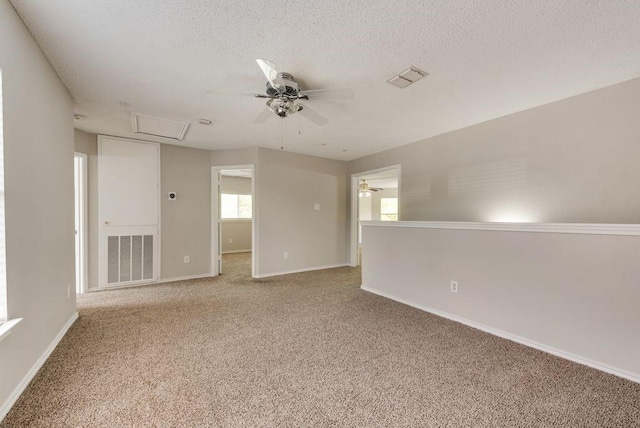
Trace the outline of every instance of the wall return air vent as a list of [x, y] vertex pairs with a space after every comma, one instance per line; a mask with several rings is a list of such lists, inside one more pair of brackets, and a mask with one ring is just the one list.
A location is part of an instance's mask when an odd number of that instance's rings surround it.
[[132, 131], [135, 133], [143, 134], [171, 139], [181, 141], [183, 140], [189, 127], [188, 123], [181, 122], [135, 113], [131, 113], [131, 117]]

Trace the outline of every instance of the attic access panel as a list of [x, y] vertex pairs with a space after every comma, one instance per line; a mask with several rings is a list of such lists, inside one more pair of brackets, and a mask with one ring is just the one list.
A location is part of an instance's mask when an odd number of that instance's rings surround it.
[[168, 119], [161, 118], [135, 113], [131, 114], [132, 129], [134, 133], [144, 134], [154, 136], [172, 139], [182, 141], [184, 138], [189, 127], [189, 123], [180, 122]]

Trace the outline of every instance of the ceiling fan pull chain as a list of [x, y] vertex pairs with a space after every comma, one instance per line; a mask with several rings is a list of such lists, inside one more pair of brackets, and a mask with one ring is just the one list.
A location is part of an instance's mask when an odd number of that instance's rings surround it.
[[298, 134], [301, 135], [301, 126], [300, 115], [298, 115], [298, 132], [299, 130]]
[[284, 118], [281, 118], [281, 150], [284, 150]]

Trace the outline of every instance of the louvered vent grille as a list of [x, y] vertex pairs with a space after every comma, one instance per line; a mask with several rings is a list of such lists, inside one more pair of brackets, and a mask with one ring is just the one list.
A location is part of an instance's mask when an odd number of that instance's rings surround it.
[[108, 268], [107, 283], [111, 284], [132, 282], [149, 279], [153, 279], [153, 235], [120, 235], [120, 236], [108, 236]]

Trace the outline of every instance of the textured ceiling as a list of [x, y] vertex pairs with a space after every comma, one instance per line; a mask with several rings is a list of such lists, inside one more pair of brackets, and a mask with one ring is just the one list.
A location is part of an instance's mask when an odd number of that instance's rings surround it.
[[[184, 141], [175, 144], [210, 149], [256, 147], [280, 148], [283, 133], [285, 150], [349, 160], [640, 76], [640, 1], [583, 0], [501, 1], [353, 1], [317, 0], [313, 1], [109, 0], [11, 0], [76, 101], [76, 111], [89, 118], [75, 125], [87, 131], [131, 137], [129, 110], [193, 124]], [[254, 59], [267, 58], [294, 75], [306, 89], [351, 87], [355, 98], [344, 101], [311, 101], [307, 104], [331, 121], [322, 127], [294, 115], [283, 120], [274, 116], [260, 126], [251, 123], [264, 107], [264, 99], [205, 94], [208, 88], [224, 92], [264, 92], [265, 80]], [[412, 64], [431, 74], [405, 90], [394, 87], [384, 82]], [[211, 126], [197, 124], [198, 117], [212, 120]]]

